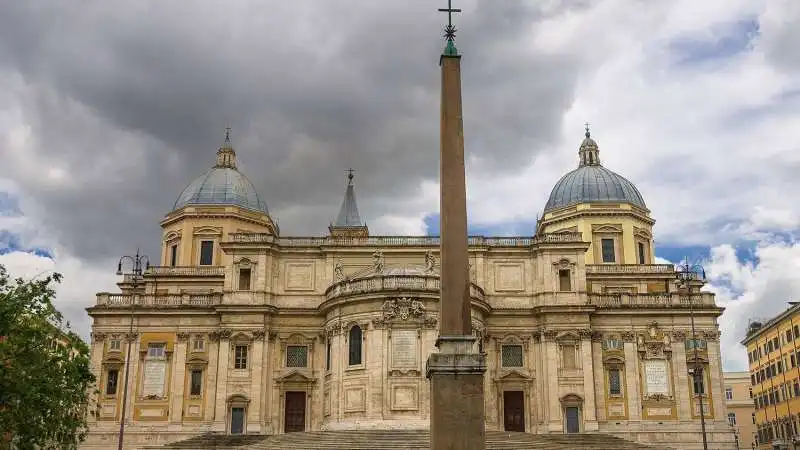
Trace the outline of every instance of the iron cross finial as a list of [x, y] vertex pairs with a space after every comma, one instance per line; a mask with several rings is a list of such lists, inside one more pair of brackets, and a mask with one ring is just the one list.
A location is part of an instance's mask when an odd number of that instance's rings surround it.
[[345, 171], [347, 174], [348, 181], [348, 185], [351, 184], [354, 177], [354, 169], [350, 168]]
[[449, 41], [454, 41], [455, 37], [456, 29], [452, 23], [452, 13], [462, 12], [462, 10], [457, 8], [452, 8], [452, 0], [448, 0], [448, 7], [438, 9], [439, 12], [448, 12], [448, 24], [445, 28], [445, 33], [444, 37]]
[[590, 137], [590, 126], [589, 122], [586, 122], [585, 125], [585, 137], [588, 138]]
[[231, 143], [231, 133], [232, 131], [231, 127], [226, 127], [225, 130], [225, 138], [224, 143], [229, 146]]

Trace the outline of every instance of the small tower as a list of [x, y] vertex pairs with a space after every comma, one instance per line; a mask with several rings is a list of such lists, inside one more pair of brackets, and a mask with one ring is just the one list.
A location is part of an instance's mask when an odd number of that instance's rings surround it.
[[361, 220], [357, 206], [353, 183], [354, 173], [354, 169], [347, 169], [347, 183], [345, 195], [338, 215], [336, 221], [329, 226], [330, 235], [333, 237], [366, 237], [369, 235], [368, 228]]

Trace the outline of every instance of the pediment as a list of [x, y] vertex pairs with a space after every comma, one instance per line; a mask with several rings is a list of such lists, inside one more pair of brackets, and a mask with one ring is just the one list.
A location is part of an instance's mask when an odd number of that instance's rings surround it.
[[505, 372], [504, 374], [497, 378], [498, 382], [523, 381], [530, 381], [533, 379], [526, 374], [518, 370], [510, 369]]
[[207, 364], [208, 362], [208, 358], [206, 354], [204, 353], [195, 353], [197, 354], [192, 354], [187, 360], [186, 364], [189, 365], [198, 365]]
[[122, 360], [121, 354], [117, 353], [113, 353], [106, 355], [103, 359], [103, 364], [116, 365], [123, 365], [124, 363], [123, 358]]
[[179, 231], [174, 231], [174, 230], [169, 232], [164, 236], [164, 240], [167, 241], [171, 241], [177, 239], [181, 237], [181, 232]]
[[211, 235], [222, 235], [222, 227], [204, 226], [199, 226], [193, 228], [193, 234], [198, 235], [198, 234]]
[[592, 226], [592, 231], [602, 233], [621, 233], [623, 232], [621, 224], [596, 224]]
[[581, 340], [580, 336], [577, 332], [572, 330], [567, 330], [569, 331], [564, 331], [556, 335], [556, 339], [555, 340], [560, 342], [579, 341]]
[[293, 371], [275, 379], [280, 383], [302, 383], [309, 384], [317, 382], [314, 378], [311, 378], [299, 371]]

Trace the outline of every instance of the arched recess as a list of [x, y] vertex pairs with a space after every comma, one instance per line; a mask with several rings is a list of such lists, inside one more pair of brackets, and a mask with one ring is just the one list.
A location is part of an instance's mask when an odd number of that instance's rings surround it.
[[228, 397], [227, 402], [226, 429], [228, 433], [233, 435], [238, 434], [245, 434], [247, 427], [247, 409], [250, 402], [249, 398], [242, 394], [234, 394]]
[[579, 433], [584, 429], [583, 422], [583, 399], [578, 393], [568, 393], [560, 398], [560, 402], [562, 407], [563, 421], [563, 432], [569, 434]]

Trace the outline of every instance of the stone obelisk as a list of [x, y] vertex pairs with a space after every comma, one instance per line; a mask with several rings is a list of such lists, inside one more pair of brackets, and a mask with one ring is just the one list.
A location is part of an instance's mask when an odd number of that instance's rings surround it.
[[[485, 355], [478, 352], [471, 328], [471, 317], [467, 227], [465, 165], [460, 72], [460, 57], [454, 43], [455, 31], [451, 18], [445, 30], [446, 46], [440, 59], [441, 75], [440, 172], [440, 230], [441, 286], [439, 308], [439, 334], [436, 344], [439, 351], [429, 356], [426, 373], [431, 385], [431, 450], [485, 450], [484, 389]], [[439, 9], [450, 14], [461, 11], [452, 8], [448, 0], [448, 9]]]

